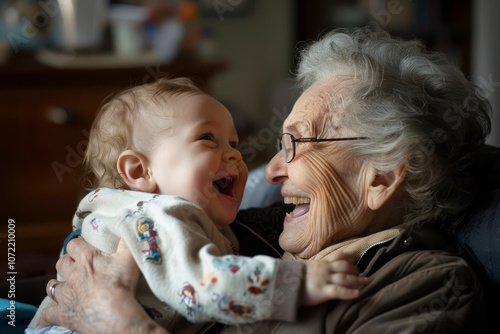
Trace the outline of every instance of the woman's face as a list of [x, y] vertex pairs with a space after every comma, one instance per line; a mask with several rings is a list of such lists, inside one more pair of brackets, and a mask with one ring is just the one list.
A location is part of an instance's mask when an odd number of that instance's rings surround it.
[[[284, 228], [279, 240], [281, 246], [284, 250], [304, 258], [309, 258], [325, 247], [348, 238], [363, 235], [371, 219], [366, 203], [366, 173], [367, 169], [363, 163], [351, 160], [343, 151], [341, 142], [323, 142], [319, 143], [296, 143], [296, 156], [290, 163], [286, 163], [281, 151], [270, 161], [266, 169], [266, 179], [273, 184], [282, 183], [282, 194], [287, 204], [305, 198], [311, 203], [297, 205], [293, 212], [285, 217]], [[338, 80], [330, 80], [315, 85], [304, 92], [283, 124], [283, 133], [290, 133], [297, 139], [302, 137], [333, 138], [363, 136], [363, 134], [350, 131], [342, 127], [342, 119], [348, 104], [342, 97], [348, 97], [350, 92], [346, 84]]]

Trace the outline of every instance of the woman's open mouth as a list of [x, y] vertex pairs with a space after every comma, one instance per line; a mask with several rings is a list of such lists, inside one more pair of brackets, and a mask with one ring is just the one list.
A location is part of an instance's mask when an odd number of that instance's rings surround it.
[[285, 214], [287, 217], [294, 218], [300, 217], [308, 213], [310, 208], [310, 198], [302, 197], [284, 197], [284, 203], [287, 204], [296, 204], [296, 205], [293, 211]]

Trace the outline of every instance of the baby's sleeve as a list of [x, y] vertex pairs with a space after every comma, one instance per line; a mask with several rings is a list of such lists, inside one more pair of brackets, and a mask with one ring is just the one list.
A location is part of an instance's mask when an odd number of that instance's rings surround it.
[[175, 197], [162, 196], [153, 203], [144, 203], [139, 214], [131, 215], [117, 226], [121, 238], [125, 239], [149, 286], [156, 297], [192, 322], [217, 321], [230, 324], [241, 324], [270, 319], [284, 321], [291, 321], [295, 319], [304, 267], [302, 263], [278, 260], [267, 256], [243, 257], [232, 255], [231, 246], [227, 240], [215, 227], [206, 215], [198, 206]]

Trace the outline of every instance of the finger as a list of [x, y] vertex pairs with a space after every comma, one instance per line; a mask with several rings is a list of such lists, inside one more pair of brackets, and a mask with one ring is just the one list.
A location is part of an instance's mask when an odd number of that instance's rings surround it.
[[73, 239], [68, 242], [66, 248], [68, 256], [69, 254], [72, 258], [76, 259], [78, 254], [86, 253], [91, 252], [97, 250], [97, 249], [86, 242], [82, 237], [78, 237]]
[[354, 288], [358, 288], [363, 286], [369, 283], [369, 279], [366, 277], [362, 277], [357, 275], [353, 275], [342, 273], [334, 273], [336, 274], [331, 274], [329, 278], [329, 283], [332, 284], [341, 285], [345, 287]]
[[330, 272], [337, 273], [344, 273], [354, 275], [358, 275], [359, 271], [357, 267], [351, 262], [344, 260], [341, 260], [329, 263], [329, 266]]
[[56, 264], [56, 269], [59, 274], [64, 278], [66, 279], [68, 273], [75, 261], [73, 259], [69, 254], [66, 254], [59, 258]]
[[[48, 296], [54, 301], [51, 290], [53, 286], [57, 285], [57, 284], [59, 281], [55, 279], [50, 279], [46, 286], [46, 295]], [[54, 294], [55, 297], [55, 292]], [[55, 291], [55, 289], [53, 290]]]
[[61, 291], [63, 288], [64, 282], [59, 281], [54, 279], [52, 279], [47, 283], [46, 288], [46, 292], [48, 296], [52, 299], [53, 303], [57, 304], [61, 299], [62, 292]]
[[53, 302], [50, 306], [42, 310], [42, 312], [38, 323], [35, 327], [40, 328], [45, 327], [57, 324], [62, 324], [63, 322], [62, 315], [63, 317], [62, 307], [57, 304]]
[[[106, 260], [102, 261], [105, 257], [101, 251], [97, 248], [93, 246], [88, 243], [80, 236], [69, 241], [66, 246], [67, 254], [64, 256], [69, 256], [74, 262], [67, 261], [72, 264], [76, 264], [78, 267], [91, 272], [103, 270], [106, 270], [108, 263]], [[67, 269], [70, 270], [73, 266], [67, 265]]]
[[353, 289], [339, 285], [328, 285], [324, 287], [324, 294], [327, 299], [338, 299], [347, 300], [356, 298], [360, 296], [360, 290], [356, 289]]
[[337, 254], [333, 254], [328, 260], [329, 262], [342, 261], [346, 261], [352, 263], [356, 262], [358, 258], [350, 254], [346, 253], [335, 253]]

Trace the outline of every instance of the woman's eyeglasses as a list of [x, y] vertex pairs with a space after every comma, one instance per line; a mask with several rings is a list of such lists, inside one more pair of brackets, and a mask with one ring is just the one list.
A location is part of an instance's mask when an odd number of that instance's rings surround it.
[[280, 139], [279, 137], [277, 141], [279, 151], [282, 151], [286, 162], [289, 163], [294, 159], [296, 150], [296, 143], [311, 142], [339, 141], [355, 140], [359, 140], [370, 139], [367, 137], [359, 137], [337, 138], [320, 138], [322, 139], [314, 138], [304, 138], [296, 139], [293, 135], [288, 133], [284, 133]]

